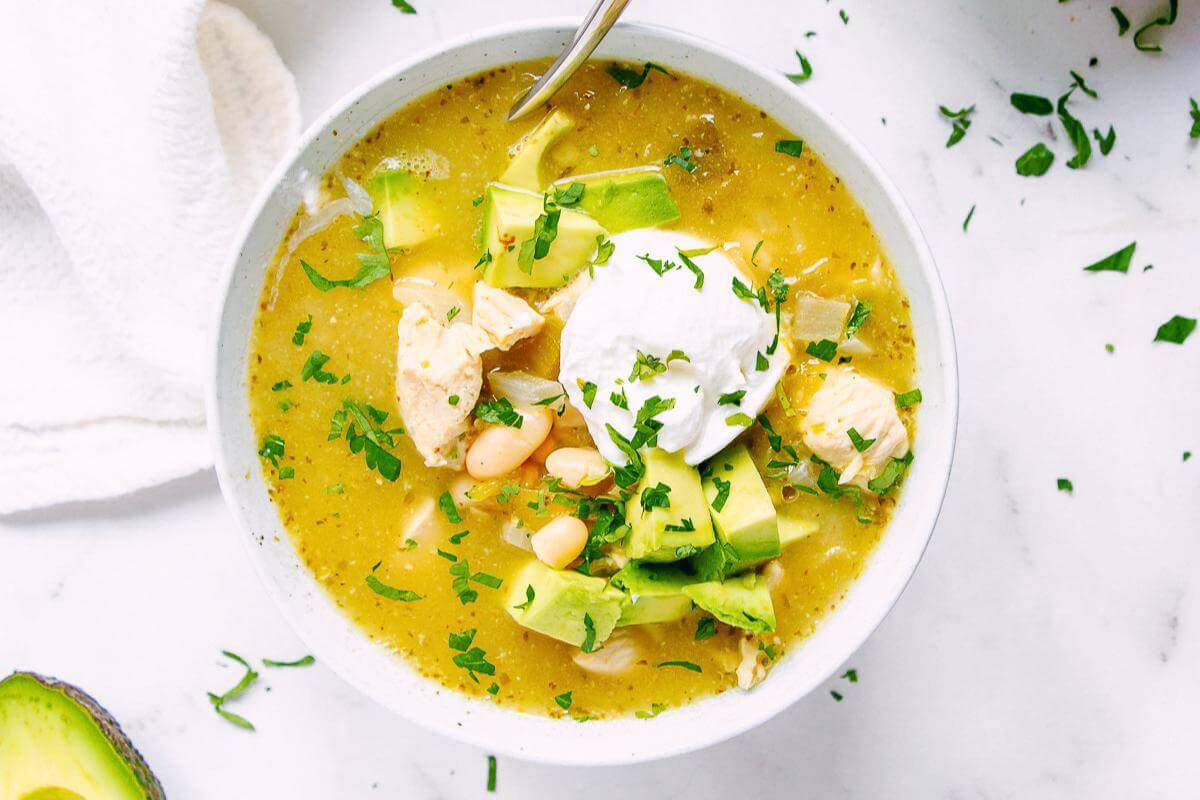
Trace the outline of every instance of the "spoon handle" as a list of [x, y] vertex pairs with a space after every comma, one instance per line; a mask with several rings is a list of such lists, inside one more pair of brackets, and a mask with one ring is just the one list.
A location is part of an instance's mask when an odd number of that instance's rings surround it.
[[598, 0], [577, 30], [573, 39], [556, 60], [522, 98], [515, 103], [508, 115], [508, 120], [513, 121], [549, 100], [587, 59], [616, 22], [630, 0]]

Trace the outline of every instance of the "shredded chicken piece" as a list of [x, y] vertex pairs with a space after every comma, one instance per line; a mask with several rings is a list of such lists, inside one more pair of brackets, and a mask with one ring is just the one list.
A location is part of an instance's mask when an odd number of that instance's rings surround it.
[[762, 569], [762, 575], [769, 589], [774, 590], [779, 584], [784, 577], [785, 571], [779, 559], [777, 558], [769, 561]]
[[632, 668], [641, 656], [641, 649], [634, 633], [628, 628], [619, 629], [607, 640], [602, 648], [592, 653], [577, 652], [573, 657], [574, 662], [586, 671], [601, 675], [612, 676], [620, 674]]
[[474, 285], [473, 302], [473, 324], [487, 336], [495, 347], [506, 351], [518, 342], [537, 334], [543, 327], [544, 317], [522, 299], [510, 293], [479, 281]]
[[583, 293], [590, 285], [592, 281], [590, 274], [586, 270], [578, 273], [572, 281], [539, 304], [539, 310], [544, 314], [553, 313], [564, 322], [568, 319], [576, 303]]
[[746, 635], [739, 642], [739, 650], [741, 654], [741, 661], [736, 671], [738, 688], [748, 691], [760, 683], [765, 679], [767, 672], [766, 664], [767, 660], [766, 654], [762, 652], [753, 636]]
[[[885, 386], [846, 367], [831, 367], [823, 383], [810, 400], [801, 430], [803, 441], [809, 449], [841, 472], [840, 482], [865, 486], [869, 480], [875, 478], [891, 458], [903, 457], [908, 451], [908, 434], [897, 412], [893, 393]], [[861, 453], [847, 432], [853, 428], [862, 441], [871, 442]]]

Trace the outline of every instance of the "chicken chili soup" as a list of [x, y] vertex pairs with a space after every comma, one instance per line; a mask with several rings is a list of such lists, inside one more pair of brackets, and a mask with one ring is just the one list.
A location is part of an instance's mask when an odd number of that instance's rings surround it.
[[255, 326], [249, 372], [251, 407], [271, 495], [301, 557], [337, 604], [370, 636], [439, 684], [516, 709], [583, 719], [654, 713], [729, 689], [750, 690], [843, 599], [886, 527], [912, 454], [914, 350], [906, 298], [861, 207], [802, 140], [747, 103], [699, 80], [651, 65], [588, 64], [534, 123], [506, 123], [504, 111], [546, 65], [533, 61], [455, 81], [396, 112], [350, 149], [320, 183], [317, 203], [298, 211], [268, 278]]

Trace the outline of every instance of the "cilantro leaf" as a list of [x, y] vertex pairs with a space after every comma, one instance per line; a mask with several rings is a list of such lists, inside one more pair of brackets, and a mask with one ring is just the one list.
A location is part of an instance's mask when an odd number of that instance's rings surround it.
[[1162, 52], [1161, 44], [1142, 41], [1143, 37], [1156, 27], [1168, 27], [1174, 24], [1178, 15], [1178, 0], [1168, 0], [1168, 10], [1165, 15], [1155, 18], [1138, 29], [1134, 34], [1133, 41], [1137, 50], [1144, 52]]
[[1024, 153], [1016, 160], [1016, 171], [1019, 176], [1040, 176], [1045, 174], [1053, 163], [1055, 156], [1045, 145], [1039, 142]]
[[790, 140], [776, 140], [774, 148], [775, 152], [789, 156], [798, 158], [802, 155], [804, 148], [804, 141], [799, 139], [794, 139]]
[[1059, 490], [1071, 494], [1073, 493], [1073, 484], [1068, 478], [1058, 478], [1056, 482], [1057, 488]]
[[952, 147], [964, 138], [971, 123], [971, 116], [975, 110], [975, 106], [971, 105], [955, 111], [943, 105], [939, 105], [939, 112], [952, 123], [952, 130], [946, 144], [946, 148]]
[[1041, 116], [1048, 116], [1054, 111], [1054, 104], [1047, 98], [1036, 95], [1016, 92], [1011, 94], [1010, 99], [1012, 106], [1023, 113]]
[[1071, 114], [1066, 105], [1074, 90], [1074, 87], [1058, 99], [1057, 108], [1059, 119], [1076, 149], [1076, 154], [1067, 162], [1067, 166], [1072, 169], [1078, 169], [1086, 165], [1090, 159], [1092, 151], [1090, 141], [1086, 129], [1080, 121]]
[[665, 661], [657, 664], [656, 668], [671, 667], [677, 667], [698, 673], [702, 672], [702, 668], [698, 665], [692, 662], [680, 660], [674, 660], [670, 661]]
[[412, 602], [421, 600], [422, 596], [413, 591], [390, 586], [377, 579], [374, 574], [382, 562], [377, 562], [366, 577], [365, 582], [370, 589], [377, 594], [387, 599], [402, 602]]
[[868, 439], [864, 439], [854, 427], [847, 429], [847, 435], [856, 451], [861, 453], [867, 450], [877, 440], [874, 438]]
[[645, 62], [640, 73], [635, 69], [631, 69], [614, 62], [609, 64], [605, 70], [612, 78], [624, 88], [633, 89], [639, 88], [644, 82], [652, 70], [657, 71], [665, 75], [671, 75], [666, 69], [652, 62]]
[[921, 402], [923, 400], [920, 388], [916, 388], [907, 392], [901, 393], [895, 395], [895, 400], [897, 408], [901, 409], [910, 407]]
[[1107, 134], [1102, 134], [1098, 128], [1093, 129], [1093, 135], [1099, 146], [1100, 151], [1103, 156], [1107, 156], [1114, 147], [1116, 139], [1116, 134], [1114, 126], [1110, 125]]
[[795, 54], [799, 62], [801, 71], [798, 73], [784, 73], [784, 76], [794, 83], [798, 84], [806, 81], [812, 76], [813, 72], [811, 65], [805, 56], [799, 50], [795, 50]]
[[297, 323], [292, 339], [293, 344], [298, 346], [303, 345], [305, 337], [311, 331], [313, 323], [313, 316], [309, 314], [306, 320]]
[[474, 410], [475, 416], [486, 422], [521, 429], [523, 422], [523, 416], [515, 410], [508, 398], [499, 398], [489, 402], [480, 402]]
[[826, 339], [808, 342], [805, 353], [824, 361], [831, 361], [836, 356], [837, 350], [837, 343]]
[[1116, 6], [1112, 6], [1110, 10], [1114, 17], [1118, 26], [1118, 37], [1124, 36], [1129, 29], [1131, 24], [1128, 18], [1122, 10]]
[[846, 325], [845, 338], [848, 339], [852, 337], [865, 322], [872, 310], [872, 305], [868, 302], [858, 301]]
[[689, 173], [693, 173], [698, 166], [693, 159], [693, 151], [690, 147], [682, 146], [679, 150], [678, 156], [673, 153], [668, 155], [663, 162], [664, 166], [669, 166], [674, 164], [679, 166]]
[[1196, 319], [1176, 315], [1158, 328], [1154, 341], [1159, 341], [1179, 344], [1183, 344], [1193, 332], [1198, 324]]
[[1098, 272], [1105, 271], [1111, 271], [1127, 273], [1136, 245], [1136, 241], [1094, 263], [1083, 268], [1086, 271]]

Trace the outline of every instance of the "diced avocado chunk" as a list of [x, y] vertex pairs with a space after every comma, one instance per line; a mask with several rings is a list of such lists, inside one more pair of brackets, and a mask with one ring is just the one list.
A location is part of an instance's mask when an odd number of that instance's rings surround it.
[[654, 227], [679, 219], [680, 213], [670, 193], [668, 185], [659, 167], [653, 166], [568, 177], [556, 182], [555, 187], [564, 188], [576, 182], [584, 185], [584, 192], [576, 208], [590, 215], [612, 234], [634, 229]]
[[499, 178], [500, 183], [533, 191], [541, 191], [543, 186], [539, 177], [541, 163], [548, 149], [573, 126], [573, 119], [566, 113], [559, 109], [554, 109], [524, 138], [505, 171]]
[[[723, 542], [719, 541], [712, 546], [704, 550], [691, 560], [691, 566], [700, 581], [719, 581], [735, 574], [759, 567], [769, 559], [765, 558], [751, 561], [742, 561], [734, 549]], [[779, 512], [777, 519], [781, 551], [790, 545], [818, 531], [818, 524], [812, 521], [803, 519], [786, 512]]]
[[695, 577], [674, 566], [641, 564], [637, 562], [630, 562], [610, 579], [612, 585], [622, 589], [626, 594], [618, 626], [625, 625], [674, 621], [685, 617], [693, 607], [692, 600], [683, 593], [683, 587], [696, 581]]
[[703, 484], [705, 494], [719, 541], [731, 546], [741, 561], [750, 562], [771, 558], [780, 554], [780, 539], [776, 510], [766, 487], [745, 445], [734, 442], [709, 460]]
[[102, 799], [109, 800], [162, 800], [166, 793], [117, 722], [92, 698], [74, 686], [30, 673], [16, 672], [0, 682], [0, 798], [55, 800]]
[[[507, 611], [517, 623], [529, 629], [578, 647], [588, 639], [588, 618], [595, 633], [594, 642], [597, 646], [609, 637], [621, 614], [623, 593], [601, 578], [587, 576], [574, 571], [557, 570], [531, 559], [511, 581], [511, 588], [506, 604]], [[534, 599], [529, 600], [528, 591], [531, 587]]]
[[522, 243], [532, 238], [536, 221], [543, 213], [544, 196], [495, 184], [490, 184], [485, 191], [483, 230], [484, 247], [491, 259], [485, 261], [483, 277], [488, 284], [500, 288], [515, 287], [552, 288], [564, 285], [578, 272], [589, 264], [597, 249], [597, 239], [606, 233], [592, 217], [570, 209], [562, 209], [557, 226], [557, 234], [544, 258], [533, 261], [528, 272], [522, 268], [519, 259]]
[[428, 196], [428, 183], [419, 175], [404, 169], [387, 169], [375, 173], [368, 183], [368, 192], [372, 201], [374, 210], [382, 223], [384, 243], [387, 248], [412, 248], [432, 237], [436, 229], [434, 205]]
[[[645, 469], [635, 497], [629, 501], [627, 514], [631, 527], [627, 552], [631, 559], [661, 562], [677, 561], [689, 557], [713, 543], [714, 534], [699, 475], [696, 469], [685, 462], [682, 453], [668, 453], [659, 449], [651, 449], [644, 454]], [[652, 496], [662, 497], [662, 487], [666, 487], [666, 505], [653, 505], [647, 510], [646, 501]]]
[[694, 601], [696, 605], [709, 612], [722, 622], [754, 632], [763, 633], [774, 631], [776, 622], [771, 596], [765, 579], [753, 572], [723, 581], [713, 581], [689, 585], [683, 588], [684, 593]]

